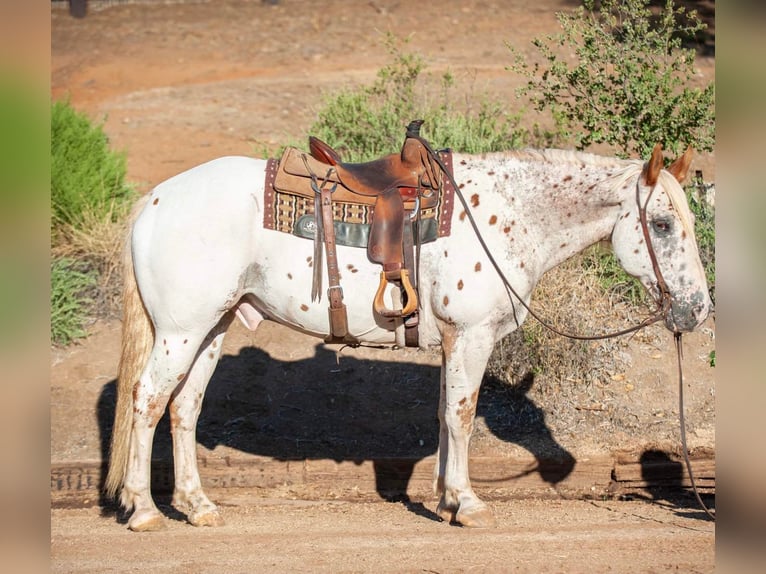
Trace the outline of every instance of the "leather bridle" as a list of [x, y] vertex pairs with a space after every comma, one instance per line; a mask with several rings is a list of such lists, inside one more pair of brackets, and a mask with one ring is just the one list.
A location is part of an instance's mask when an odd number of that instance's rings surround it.
[[656, 183], [651, 187], [643, 205], [641, 204], [640, 195], [640, 177], [636, 182], [636, 200], [639, 210], [639, 215], [642, 232], [649, 255], [656, 281], [657, 294], [653, 294], [656, 306], [655, 314], [665, 318], [671, 310], [672, 299], [670, 291], [660, 269], [649, 232], [647, 214], [647, 210], [649, 202], [656, 188]]

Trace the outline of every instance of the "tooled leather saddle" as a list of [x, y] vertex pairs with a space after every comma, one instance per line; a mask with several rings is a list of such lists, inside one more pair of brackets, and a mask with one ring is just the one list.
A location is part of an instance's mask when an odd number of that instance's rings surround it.
[[[314, 273], [311, 300], [321, 299], [322, 251], [327, 255], [329, 314], [330, 333], [324, 341], [331, 343], [360, 344], [349, 331], [336, 252], [336, 225], [334, 218], [334, 205], [353, 205], [371, 209], [366, 251], [370, 260], [382, 265], [379, 287], [373, 299], [373, 310], [382, 317], [403, 319], [405, 329], [405, 345], [417, 347], [418, 300], [416, 266], [416, 250], [421, 240], [417, 225], [423, 210], [433, 210], [438, 204], [445, 178], [431, 148], [418, 132], [424, 120], [415, 120], [409, 124], [401, 151], [365, 163], [347, 163], [342, 161], [340, 154], [316, 137], [309, 137], [310, 156], [294, 148], [287, 148], [277, 166], [272, 166], [273, 188], [302, 196], [313, 201]], [[389, 282], [401, 288], [402, 309], [389, 309], [384, 302], [384, 295]]]

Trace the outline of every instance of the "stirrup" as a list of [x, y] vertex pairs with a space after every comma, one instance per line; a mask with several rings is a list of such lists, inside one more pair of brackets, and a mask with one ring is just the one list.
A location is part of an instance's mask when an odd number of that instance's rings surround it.
[[385, 288], [388, 283], [385, 271], [381, 272], [381, 277], [379, 286], [374, 299], [373, 306], [375, 312], [384, 317], [391, 318], [403, 317], [411, 314], [418, 309], [417, 295], [410, 282], [408, 269], [401, 269], [401, 278], [402, 287], [405, 291], [407, 298], [407, 304], [404, 309], [398, 310], [391, 310], [387, 309], [383, 301]]

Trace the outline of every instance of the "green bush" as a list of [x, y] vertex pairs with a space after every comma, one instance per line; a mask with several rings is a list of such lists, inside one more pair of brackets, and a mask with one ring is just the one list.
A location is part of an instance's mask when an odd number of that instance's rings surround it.
[[602, 0], [596, 10], [593, 0], [584, 0], [584, 5], [570, 13], [558, 13], [562, 33], [532, 41], [545, 62], [530, 67], [518, 52], [512, 69], [526, 76], [528, 81], [518, 94], [527, 97], [536, 110], [550, 113], [564, 136], [571, 139], [579, 150], [594, 144], [605, 143], [615, 147], [617, 155], [648, 158], [655, 142], [677, 155], [689, 145], [700, 151], [712, 151], [714, 143], [714, 83], [701, 89], [690, 87], [694, 72], [694, 50], [682, 48], [682, 38], [691, 37], [705, 27], [694, 11], [686, 15], [684, 8], [675, 8], [673, 0], [667, 0], [657, 16], [648, 7], [651, 0]]
[[86, 268], [75, 260], [66, 258], [56, 258], [51, 261], [51, 340], [54, 344], [66, 345], [78, 338], [84, 337], [86, 333], [84, 327], [89, 315], [89, 308], [92, 301], [90, 294], [97, 284], [97, 280], [95, 272]]
[[51, 337], [55, 343], [64, 345], [85, 334], [83, 326], [94, 308], [93, 297], [97, 298], [100, 312], [109, 313], [115, 305], [120, 279], [118, 260], [126, 218], [136, 193], [126, 182], [126, 160], [124, 154], [113, 151], [101, 126], [93, 124], [87, 116], [74, 110], [65, 100], [51, 104], [51, 181], [51, 248], [53, 260], [51, 270]]
[[371, 85], [346, 89], [327, 97], [310, 132], [337, 149], [346, 161], [367, 161], [401, 148], [406, 125], [413, 119], [425, 119], [422, 134], [437, 148], [449, 147], [460, 152], [477, 153], [517, 148], [527, 143], [531, 136], [529, 131], [520, 127], [520, 117], [507, 114], [502, 104], [489, 98], [486, 94], [479, 96], [478, 110], [465, 112], [457, 109], [450, 104], [450, 96], [454, 86], [454, 78], [448, 72], [441, 77], [441, 102], [429, 101], [420, 83], [426, 64], [419, 55], [403, 51], [398, 45], [399, 40], [389, 33], [385, 42], [393, 61], [380, 69], [375, 82]]
[[702, 181], [698, 181], [686, 188], [687, 196], [690, 208], [695, 216], [695, 236], [697, 240], [700, 257], [705, 270], [711, 297], [715, 303], [715, 208], [705, 199], [705, 186]]
[[126, 214], [134, 195], [133, 190], [125, 183], [126, 167], [125, 155], [111, 150], [107, 138], [100, 125], [94, 125], [87, 116], [74, 110], [65, 100], [52, 103], [51, 114], [51, 224], [55, 242], [61, 230], [68, 227], [87, 232], [92, 222], [117, 221]]
[[[519, 90], [537, 111], [550, 113], [561, 137], [570, 140], [580, 150], [595, 144], [607, 144], [614, 147], [616, 155], [648, 158], [654, 145], [659, 142], [674, 155], [681, 154], [688, 144], [700, 151], [713, 151], [715, 116], [713, 83], [702, 89], [690, 87], [694, 73], [694, 51], [682, 47], [683, 39], [692, 37], [704, 27], [695, 12], [687, 13], [669, 0], [655, 14], [650, 7], [650, 0], [602, 0], [596, 9], [594, 0], [584, 0], [584, 5], [569, 13], [557, 14], [562, 33], [533, 40], [544, 62], [530, 67], [518, 52], [512, 69], [528, 77], [527, 84]], [[600, 285], [607, 293], [635, 306], [647, 302], [647, 297], [639, 282], [626, 274], [609, 251], [597, 246], [585, 252], [581, 259], [583, 268], [596, 276]], [[714, 209], [687, 190], [690, 206], [697, 217], [695, 226], [700, 252], [712, 293], [715, 281], [714, 262]]]

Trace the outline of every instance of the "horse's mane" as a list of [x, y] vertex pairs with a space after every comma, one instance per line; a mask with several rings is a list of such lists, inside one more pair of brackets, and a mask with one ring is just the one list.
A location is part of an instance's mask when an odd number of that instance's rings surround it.
[[[504, 153], [523, 161], [543, 161], [549, 163], [577, 163], [584, 165], [599, 167], [619, 166], [620, 170], [607, 179], [613, 189], [620, 189], [628, 181], [640, 175], [646, 163], [642, 160], [622, 159], [573, 150], [551, 149], [524, 149]], [[673, 208], [678, 215], [684, 230], [694, 238], [693, 218], [683, 188], [673, 175], [663, 169], [660, 173], [658, 182], [666, 192]]]
[[599, 167], [600, 166], [623, 166], [634, 161], [618, 158], [599, 155], [580, 151], [548, 148], [546, 149], [529, 149], [518, 150], [507, 153], [512, 156], [522, 161], [526, 160], [541, 161], [549, 163], [575, 163]]
[[660, 173], [659, 180], [666, 192], [673, 208], [676, 212], [686, 233], [693, 239], [695, 238], [693, 219], [684, 190], [681, 185], [672, 174], [663, 169]]

